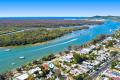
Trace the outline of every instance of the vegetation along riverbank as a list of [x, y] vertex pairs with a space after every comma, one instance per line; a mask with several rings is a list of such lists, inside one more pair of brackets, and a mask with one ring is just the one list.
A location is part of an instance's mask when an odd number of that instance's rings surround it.
[[76, 28], [59, 28], [48, 30], [44, 28], [41, 28], [29, 30], [21, 32], [12, 33], [1, 35], [0, 36], [0, 45], [1, 47], [10, 46], [15, 46], [19, 45], [32, 44], [44, 42], [55, 39], [56, 38], [63, 36], [65, 34], [69, 33], [73, 31], [85, 29], [87, 29], [90, 27], [80, 27]]

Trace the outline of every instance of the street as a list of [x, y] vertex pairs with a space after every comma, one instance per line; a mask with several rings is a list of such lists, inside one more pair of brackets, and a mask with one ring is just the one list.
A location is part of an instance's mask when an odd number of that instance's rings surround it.
[[99, 75], [101, 73], [106, 70], [106, 69], [110, 67], [111, 63], [115, 60], [120, 56], [120, 54], [118, 54], [114, 57], [111, 57], [113, 58], [106, 62], [106, 63], [103, 67], [99, 68], [100, 69], [96, 71], [92, 74], [90, 76], [93, 80], [97, 80], [96, 79]]

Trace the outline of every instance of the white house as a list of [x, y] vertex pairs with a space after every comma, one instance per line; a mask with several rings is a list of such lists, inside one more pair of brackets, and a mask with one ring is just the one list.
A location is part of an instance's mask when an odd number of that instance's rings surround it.
[[27, 80], [29, 76], [27, 73], [25, 73], [23, 74], [18, 76], [14, 79], [12, 80]]
[[42, 70], [38, 67], [35, 68], [28, 71], [29, 74], [32, 74], [37, 71], [41, 71]]
[[91, 50], [91, 48], [82, 48], [84, 49], [80, 50], [80, 53], [83, 54], [88, 54]]

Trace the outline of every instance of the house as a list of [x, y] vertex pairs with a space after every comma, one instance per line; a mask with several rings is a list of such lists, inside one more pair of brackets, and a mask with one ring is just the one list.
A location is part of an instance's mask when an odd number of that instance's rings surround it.
[[104, 42], [102, 43], [106, 43], [108, 41], [113, 40], [112, 37], [108, 37], [102, 41]]
[[78, 66], [80, 64], [72, 64], [71, 67], [74, 68]]
[[115, 68], [120, 69], [120, 65], [119, 63], [116, 67], [115, 65]]
[[71, 62], [71, 61], [73, 57], [73, 55], [69, 55], [65, 56], [65, 61], [67, 62]]
[[103, 50], [99, 50], [98, 53], [100, 55], [106, 52]]
[[107, 70], [103, 72], [103, 74], [111, 78], [119, 78], [120, 80], [120, 72], [115, 70]]
[[51, 78], [51, 77], [53, 73], [50, 71], [49, 74], [45, 75], [47, 76], [47, 79]]
[[80, 71], [77, 69], [71, 69], [70, 72], [70, 74], [74, 74], [72, 75], [76, 76], [80, 74]]
[[107, 59], [104, 55], [100, 55], [102, 56], [99, 56], [95, 59], [98, 61], [102, 62]]
[[86, 61], [83, 61], [82, 64], [87, 65], [91, 65], [91, 63]]
[[97, 47], [95, 45], [91, 45], [90, 47], [91, 49], [95, 49]]
[[33, 74], [37, 71], [41, 71], [42, 70], [38, 67], [35, 68], [28, 71], [29, 74]]
[[65, 69], [67, 70], [65, 71], [68, 71], [72, 68], [68, 66], [61, 63], [61, 67]]
[[61, 61], [70, 62], [72, 61], [73, 55], [70, 55], [69, 53], [69, 55], [61, 57], [59, 60]]
[[106, 77], [102, 77], [102, 80], [108, 80], [110, 79]]
[[91, 50], [91, 48], [82, 48], [84, 49], [80, 50], [80, 53], [83, 54], [88, 54]]
[[84, 72], [88, 72], [90, 69], [86, 64], [82, 64], [81, 66], [80, 64], [80, 69], [84, 71]]
[[44, 69], [48, 70], [46, 69], [49, 69], [49, 67], [48, 63], [44, 63], [41, 65], [45, 68]]
[[23, 73], [25, 74], [22, 74], [13, 79], [14, 80], [27, 80], [29, 76], [27, 73]]
[[97, 65], [100, 64], [100, 61], [95, 60], [93, 63], [93, 65]]

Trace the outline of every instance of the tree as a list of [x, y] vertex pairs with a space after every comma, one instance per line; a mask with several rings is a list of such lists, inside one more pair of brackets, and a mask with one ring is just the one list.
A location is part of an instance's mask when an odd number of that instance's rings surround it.
[[115, 68], [115, 67], [117, 64], [115, 61], [111, 63], [111, 69]]
[[75, 77], [75, 80], [84, 80], [83, 76], [81, 75], [79, 75]]
[[6, 76], [4, 75], [0, 75], [0, 80], [6, 80]]
[[84, 74], [81, 74], [75, 77], [75, 80], [92, 80], [90, 76], [86, 73], [82, 73]]
[[35, 80], [33, 76], [34, 75], [29, 75], [28, 79], [26, 80]]
[[110, 52], [111, 56], [117, 56], [115, 55], [119, 52], [115, 51], [112, 51]]
[[73, 55], [74, 59], [75, 62], [80, 64], [85, 60], [87, 59], [87, 56], [85, 55], [75, 54]]

